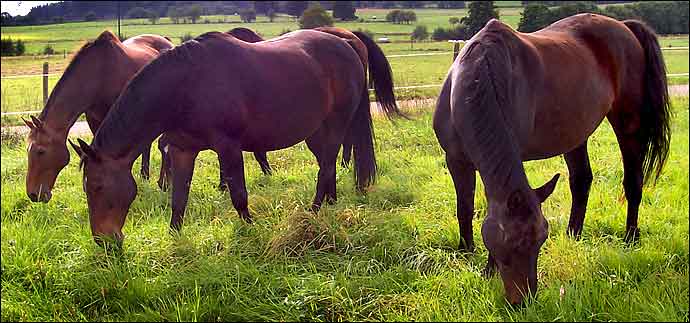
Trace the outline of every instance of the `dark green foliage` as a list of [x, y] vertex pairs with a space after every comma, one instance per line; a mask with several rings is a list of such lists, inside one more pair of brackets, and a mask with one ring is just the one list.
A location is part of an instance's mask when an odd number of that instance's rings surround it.
[[402, 10], [396, 9], [389, 12], [386, 16], [386, 20], [393, 23], [397, 24], [401, 24], [403, 23], [408, 24], [417, 20], [416, 14], [414, 11], [406, 10]]
[[523, 32], [533, 32], [537, 30], [541, 29], [549, 24], [551, 20], [551, 13], [546, 5], [540, 4], [528, 4], [524, 9], [521, 15], [518, 31]]
[[95, 21], [97, 18], [97, 16], [95, 12], [91, 11], [85, 15], [84, 20], [87, 21]]
[[429, 33], [426, 26], [424, 25], [419, 25], [418, 27], [417, 25], [411, 35], [411, 39], [415, 41], [423, 41], [429, 38]]
[[254, 9], [246, 9], [240, 11], [240, 16], [243, 22], [248, 23], [250, 23], [256, 20], [256, 13]]
[[47, 55], [51, 55], [56, 53], [55, 52], [54, 48], [50, 45], [46, 45], [43, 51], [43, 54]]
[[469, 9], [468, 16], [462, 18], [461, 22], [468, 27], [467, 28], [468, 36], [471, 37], [484, 27], [484, 26], [491, 18], [499, 19], [499, 13], [494, 5], [493, 1], [474, 1], [469, 4]]
[[336, 1], [333, 7], [333, 14], [334, 18], [337, 18], [343, 20], [353, 20], [357, 18], [355, 14], [356, 10], [352, 1]]
[[300, 28], [305, 29], [310, 29], [325, 26], [333, 26], [333, 19], [328, 12], [319, 5], [315, 4], [310, 6], [307, 10], [305, 10], [299, 20]]
[[147, 18], [149, 14], [149, 10], [146, 9], [141, 7], [136, 7], [131, 9], [127, 12], [125, 16], [128, 18]]
[[285, 5], [284, 11], [289, 15], [296, 17], [301, 16], [306, 9], [307, 9], [309, 5], [309, 1], [287, 1]]

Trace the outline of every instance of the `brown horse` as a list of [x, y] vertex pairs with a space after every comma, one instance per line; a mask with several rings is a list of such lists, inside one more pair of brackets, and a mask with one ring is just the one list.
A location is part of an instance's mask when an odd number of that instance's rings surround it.
[[548, 224], [541, 210], [541, 203], [553, 192], [558, 175], [540, 189], [530, 189], [521, 161], [547, 158], [563, 154], [570, 173], [570, 187], [573, 198], [568, 232], [578, 237], [581, 233], [592, 176], [587, 150], [587, 140], [606, 116], [617, 137], [624, 164], [624, 185], [628, 206], [626, 237], [632, 242], [639, 237], [637, 219], [643, 184], [652, 176], [658, 177], [667, 157], [670, 138], [668, 96], [663, 58], [654, 32], [640, 22], [630, 20], [622, 22], [595, 14], [579, 14], [559, 21], [537, 32], [525, 34], [517, 32], [497, 20], [492, 20], [466, 44], [450, 70], [437, 103], [434, 119], [434, 128], [439, 142], [446, 153], [447, 164], [455, 185], [461, 250], [473, 251], [472, 221], [474, 205], [475, 171], [479, 171], [488, 201], [488, 211], [482, 227], [482, 236], [489, 253], [486, 274], [492, 274], [497, 266], [503, 281], [508, 300], [512, 303], [521, 303], [525, 293], [537, 291], [537, 260], [540, 248], [548, 235]]
[[[312, 209], [317, 212], [325, 198], [329, 202], [336, 201], [335, 160], [346, 133], [351, 131], [353, 139], [355, 179], [358, 189], [363, 190], [375, 180], [376, 172], [372, 123], [364, 67], [359, 56], [348, 41], [326, 33], [309, 30], [300, 30], [263, 42], [247, 43], [225, 33], [214, 32], [206, 33], [167, 52], [141, 70], [132, 80], [117, 101], [90, 146], [81, 140], [73, 147], [81, 157], [84, 169], [83, 180], [88, 202], [92, 232], [97, 242], [103, 237], [112, 237], [119, 241], [123, 238], [121, 230], [130, 206], [136, 195], [136, 185], [130, 172], [136, 155], [160, 134], [166, 131], [173, 178], [171, 229], [177, 230], [181, 228], [196, 157], [201, 150], [212, 149], [219, 155], [234, 207], [245, 221], [252, 222], [247, 206], [242, 151], [268, 151], [286, 148], [304, 140], [316, 158], [320, 167]], [[369, 55], [370, 74], [386, 73], [382, 63]], [[400, 114], [394, 102], [382, 102], [386, 114]], [[375, 86], [392, 93], [393, 83]], [[377, 51], [367, 47], [369, 53]]]
[[[377, 73], [371, 77], [388, 78], [381, 80], [372, 80], [373, 85], [393, 83], [391, 69], [382, 51], [367, 37], [358, 37], [363, 35], [358, 32], [352, 32], [346, 29], [335, 27], [320, 27], [313, 30], [315, 30], [335, 35], [348, 41], [358, 53], [364, 67], [368, 66], [368, 55], [376, 56], [375, 59], [381, 63], [380, 68], [388, 72]], [[162, 188], [169, 184], [168, 182], [171, 177], [169, 159], [165, 152], [166, 148], [169, 144], [165, 135], [163, 135], [158, 142], [158, 147], [163, 157], [163, 160], [158, 184]], [[253, 43], [264, 41], [262, 37], [252, 30], [244, 27], [239, 27], [229, 30], [227, 33], [243, 41]], [[384, 88], [380, 88], [375, 91], [379, 104], [389, 104], [388, 109], [395, 109], [395, 100], [394, 92], [388, 91]], [[352, 152], [352, 140], [351, 136], [346, 135], [343, 145], [343, 154], [341, 166], [348, 167]], [[254, 152], [254, 155], [260, 166], [264, 174], [270, 174], [271, 170], [270, 165], [267, 159], [266, 152]], [[223, 167], [221, 167], [219, 188], [223, 189], [228, 186], [223, 181]], [[367, 46], [371, 49], [372, 53], [368, 53]], [[403, 114], [400, 114], [403, 118], [409, 118]], [[370, 44], [366, 45], [367, 40]]]
[[[28, 139], [28, 168], [26, 180], [27, 194], [32, 201], [48, 202], [51, 198], [51, 191], [59, 172], [69, 163], [69, 153], [66, 146], [66, 140], [69, 130], [81, 114], [85, 113], [90, 130], [95, 133], [110, 108], [133, 75], [162, 52], [175, 46], [167, 39], [157, 35], [139, 35], [122, 42], [110, 31], [104, 31], [96, 40], [88, 42], [76, 53], [52, 92], [44, 108], [38, 118], [32, 116], [30, 121], [23, 121], [31, 129]], [[144, 149], [142, 155], [141, 174], [148, 179], [149, 172], [149, 149]]]
[[[158, 144], [158, 148], [161, 153], [162, 159], [159, 179], [158, 184], [160, 188], [165, 190], [171, 183], [168, 182], [172, 179], [170, 159], [166, 152], [169, 143], [168, 138], [164, 133], [159, 139]], [[251, 43], [255, 43], [264, 40], [258, 34], [250, 29], [242, 27], [238, 27], [230, 30], [227, 33], [243, 41]], [[270, 175], [272, 171], [265, 152], [253, 152], [254, 155], [263, 173], [267, 175]], [[224, 181], [223, 167], [220, 167], [219, 185], [218, 188], [222, 190], [226, 189], [228, 185]], [[219, 158], [219, 163], [222, 162]]]

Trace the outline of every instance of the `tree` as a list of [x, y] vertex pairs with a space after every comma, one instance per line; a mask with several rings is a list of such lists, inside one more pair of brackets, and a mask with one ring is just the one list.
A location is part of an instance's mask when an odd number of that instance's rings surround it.
[[278, 8], [277, 3], [276, 1], [254, 1], [254, 8], [257, 14], [262, 14], [267, 16], [270, 11], [276, 12]]
[[402, 11], [400, 18], [400, 20], [404, 23], [409, 24], [412, 22], [416, 22], [417, 19], [416, 14], [414, 11]]
[[202, 11], [201, 7], [198, 5], [193, 5], [189, 7], [188, 8], [185, 16], [187, 17], [191, 20], [193, 24], [195, 24], [197, 20], [201, 18]]
[[85, 15], [84, 20], [87, 21], [95, 21], [97, 18], [96, 13], [94, 11], [90, 11]]
[[311, 29], [324, 26], [333, 26], [333, 19], [319, 4], [314, 4], [304, 11], [302, 15], [299, 20], [300, 28], [305, 29]]
[[411, 35], [411, 39], [415, 41], [423, 41], [429, 38], [429, 33], [426, 26], [424, 25], [417, 25]]
[[438, 7], [444, 9], [458, 9], [465, 8], [465, 1], [438, 1]]
[[183, 15], [181, 8], [177, 7], [170, 7], [168, 10], [168, 16], [174, 24], [180, 23], [179, 22], [180, 19]]
[[266, 13], [266, 15], [271, 23], [272, 22], [273, 22], [276, 17], [277, 16], [275, 11], [272, 9]]
[[343, 20], [353, 20], [357, 18], [355, 15], [356, 9], [352, 1], [336, 1], [333, 7], [333, 14], [334, 18], [337, 18]]
[[19, 56], [24, 55], [26, 49], [25, 46], [24, 42], [20, 39], [18, 39], [15, 45], [15, 48], [14, 55]]
[[0, 14], [1, 18], [0, 25], [6, 26], [7, 25], [11, 25], [14, 21], [13, 22], [13, 17], [7, 12], [3, 12]]
[[449, 23], [452, 25], [456, 24], [460, 22], [460, 19], [456, 17], [450, 17], [449, 19]]
[[149, 12], [148, 19], [152, 24], [156, 24], [158, 22], [159, 18], [159, 16], [157, 12], [153, 10], [150, 10]]
[[256, 20], [256, 13], [254, 9], [245, 9], [240, 11], [240, 16], [242, 21], [246, 23], [250, 23]]
[[386, 21], [397, 23], [400, 21], [401, 10], [395, 9], [396, 10], [392, 10], [386, 14]]
[[522, 13], [518, 28], [518, 31], [523, 32], [533, 32], [541, 29], [550, 24], [551, 14], [548, 7], [542, 4], [528, 4], [524, 9]]
[[287, 1], [286, 5], [285, 10], [287, 14], [292, 16], [295, 17], [301, 16], [306, 9], [307, 9], [309, 5], [309, 1]]
[[129, 18], [147, 18], [150, 12], [146, 9], [141, 7], [134, 7], [127, 12], [125, 16]]
[[461, 22], [466, 25], [468, 29], [469, 37], [471, 37], [475, 34], [485, 26], [487, 22], [493, 18], [498, 19], [500, 14], [494, 5], [493, 1], [472, 1], [469, 5], [469, 9], [468, 16], [462, 18]]

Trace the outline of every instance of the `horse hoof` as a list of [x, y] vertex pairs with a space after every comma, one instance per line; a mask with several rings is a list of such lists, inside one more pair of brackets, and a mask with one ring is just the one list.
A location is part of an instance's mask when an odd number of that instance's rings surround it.
[[240, 217], [248, 224], [253, 224], [254, 222], [252, 217], [249, 213], [248, 211], [242, 211], [244, 212], [240, 212]]
[[629, 229], [626, 231], [625, 242], [628, 244], [635, 244], [639, 243], [640, 233], [638, 228], [631, 228], [633, 229]]

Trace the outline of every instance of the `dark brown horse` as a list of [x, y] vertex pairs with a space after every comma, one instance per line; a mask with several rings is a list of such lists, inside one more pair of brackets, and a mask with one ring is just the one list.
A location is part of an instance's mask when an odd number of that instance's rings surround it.
[[[355, 178], [358, 189], [363, 190], [376, 180], [376, 166], [365, 67], [350, 42], [326, 33], [309, 30], [299, 30], [265, 42], [247, 43], [225, 33], [213, 32], [204, 34], [167, 52], [140, 71], [132, 80], [114, 105], [90, 146], [81, 140], [73, 147], [81, 157], [84, 169], [84, 186], [87, 196], [92, 232], [97, 241], [102, 237], [113, 237], [119, 242], [123, 238], [121, 230], [130, 206], [136, 195], [136, 185], [131, 174], [132, 163], [137, 154], [164, 131], [168, 137], [173, 180], [171, 228], [177, 230], [181, 228], [196, 156], [201, 150], [211, 149], [218, 153], [234, 207], [245, 221], [252, 222], [247, 206], [242, 151], [268, 151], [286, 148], [304, 140], [317, 159], [320, 168], [312, 210], [317, 211], [324, 200], [336, 201], [335, 160], [346, 133], [351, 132], [353, 137]], [[370, 74], [387, 73], [381, 62], [369, 56]], [[390, 115], [399, 113], [394, 102], [383, 102], [384, 112]], [[392, 84], [377, 84], [376, 88], [392, 92]]]
[[537, 260], [540, 248], [548, 235], [548, 223], [541, 210], [541, 203], [553, 192], [558, 175], [539, 189], [531, 190], [521, 161], [547, 158], [563, 154], [570, 172], [570, 187], [573, 198], [568, 233], [577, 236], [581, 234], [592, 176], [587, 151], [587, 140], [606, 116], [617, 137], [624, 164], [624, 185], [628, 206], [626, 237], [629, 241], [639, 238], [637, 221], [643, 183], [652, 177], [658, 177], [666, 159], [670, 142], [669, 107], [664, 62], [654, 32], [640, 22], [631, 20], [623, 22], [593, 14], [580, 14], [559, 21], [537, 32], [526, 34], [516, 32], [498, 20], [492, 20], [466, 44], [450, 70], [437, 103], [434, 119], [434, 129], [440, 144], [446, 153], [447, 164], [455, 185], [461, 250], [473, 251], [472, 221], [474, 205], [475, 171], [479, 171], [488, 201], [488, 211], [482, 227], [482, 236], [489, 253], [486, 273], [490, 274], [497, 268], [503, 280], [508, 300], [512, 303], [520, 303], [526, 293], [537, 290]]
[[[159, 139], [158, 144], [159, 151], [161, 152], [162, 160], [158, 184], [161, 189], [165, 189], [172, 183], [169, 183], [172, 177], [171, 172], [170, 159], [166, 152], [169, 142], [167, 137], [164, 133]], [[255, 43], [263, 40], [258, 34], [250, 29], [242, 27], [238, 27], [230, 30], [227, 33], [243, 41], [251, 43]], [[255, 158], [259, 164], [262, 171], [265, 175], [270, 175], [272, 171], [265, 152], [253, 152]], [[219, 189], [223, 190], [227, 188], [227, 185], [224, 181], [223, 167], [220, 167], [219, 185]], [[219, 163], [222, 162], [219, 158]]]
[[[95, 133], [110, 108], [133, 75], [146, 64], [155, 58], [163, 51], [175, 47], [168, 39], [157, 35], [139, 35], [122, 42], [110, 31], [104, 31], [96, 40], [86, 43], [75, 55], [52, 92], [44, 108], [38, 118], [32, 116], [30, 121], [24, 121], [31, 129], [28, 139], [28, 167], [26, 179], [27, 194], [32, 201], [48, 202], [52, 195], [51, 191], [59, 172], [69, 163], [69, 153], [66, 146], [66, 140], [69, 130], [81, 114], [85, 113], [90, 130]], [[149, 177], [149, 149], [143, 149], [141, 171], [143, 177]]]

